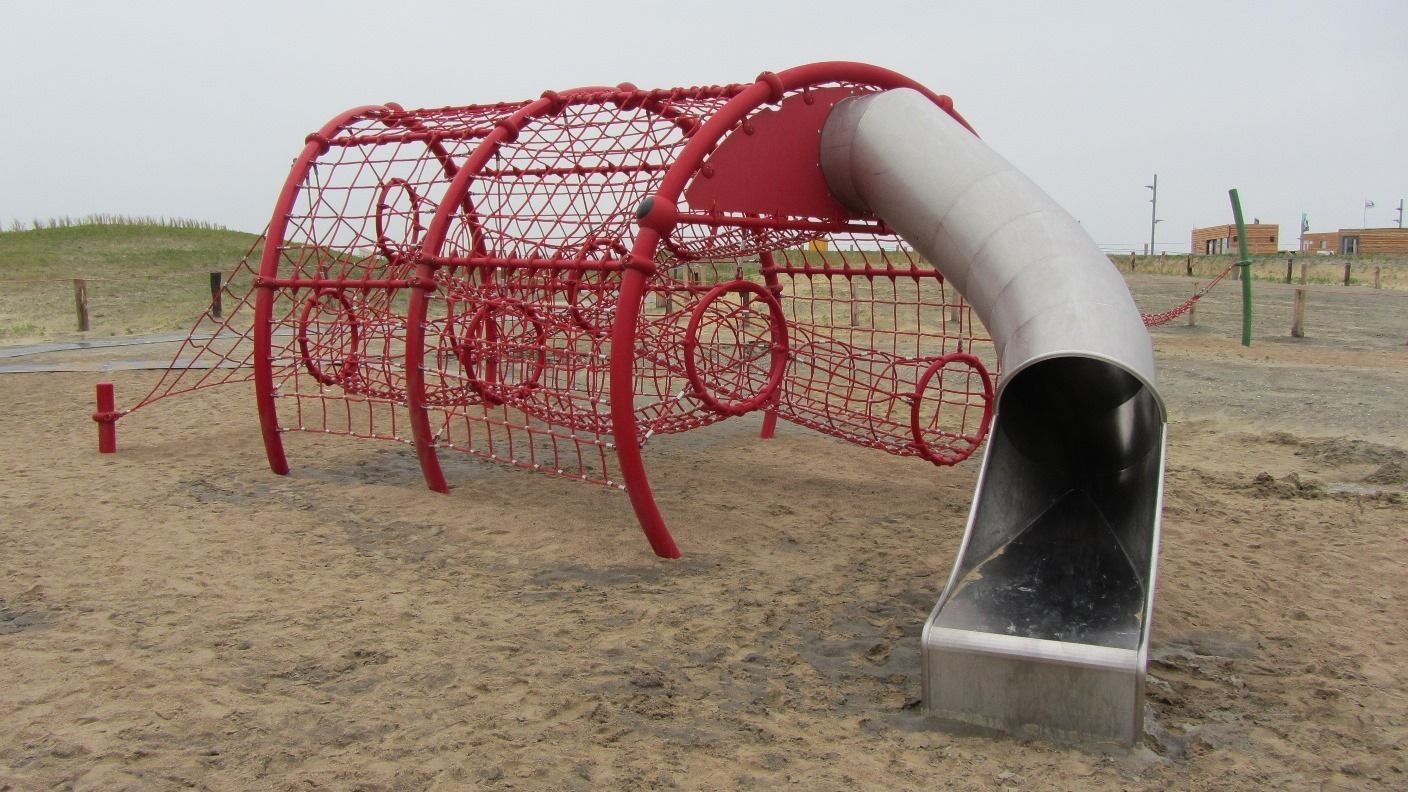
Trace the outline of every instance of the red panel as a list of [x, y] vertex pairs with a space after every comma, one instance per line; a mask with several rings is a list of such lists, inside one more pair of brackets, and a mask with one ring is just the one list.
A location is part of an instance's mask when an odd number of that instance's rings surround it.
[[832, 106], [846, 98], [863, 92], [859, 89], [838, 87], [812, 90], [789, 97], [775, 110], [763, 110], [747, 119], [726, 138], [706, 161], [684, 194], [689, 207], [696, 211], [719, 211], [775, 216], [844, 220], [861, 217], [838, 202], [830, 193], [820, 167], [820, 134]]

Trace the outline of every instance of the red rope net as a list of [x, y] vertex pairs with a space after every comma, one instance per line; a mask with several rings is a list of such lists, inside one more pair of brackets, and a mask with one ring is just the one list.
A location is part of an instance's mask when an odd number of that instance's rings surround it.
[[667, 90], [583, 89], [530, 102], [422, 110], [385, 106], [356, 110], [312, 135], [270, 233], [259, 276], [244, 262], [227, 288], [237, 310], [218, 322], [207, 315], [191, 333], [225, 339], [198, 350], [219, 359], [203, 376], [178, 366], [138, 407], [174, 393], [250, 378], [261, 338], [249, 315], [265, 299], [272, 399], [280, 433], [303, 431], [417, 443], [410, 416], [425, 411], [431, 446], [560, 476], [624, 489], [611, 406], [612, 332], [627, 270], [648, 270], [643, 307], [635, 326], [632, 376], [636, 442], [689, 430], [754, 410], [863, 446], [951, 465], [969, 456], [987, 433], [996, 363], [990, 338], [939, 273], [878, 222], [717, 211], [684, 219], [657, 247], [653, 261], [634, 260], [638, 211], [703, 124], [749, 86], [731, 85]]
[[862, 248], [879, 240], [847, 236], [827, 238], [828, 248], [839, 244], [841, 251], [787, 250], [779, 256], [774, 270], [784, 279], [784, 295], [794, 336], [791, 363], [778, 405], [779, 414], [790, 421], [868, 447], [903, 456], [920, 456], [938, 464], [952, 464], [968, 457], [986, 434], [992, 385], [988, 372], [998, 370], [992, 343], [960, 296], [947, 288], [941, 275], [892, 238], [883, 240], [894, 247]]
[[257, 275], [257, 262], [266, 237], [261, 235], [224, 278], [219, 296], [219, 316], [213, 305], [198, 317], [177, 350], [172, 361], [146, 396], [128, 410], [120, 411], [119, 416], [130, 413], [161, 399], [226, 384], [246, 382], [252, 378], [252, 357], [254, 350], [251, 340], [254, 289], [253, 284]]

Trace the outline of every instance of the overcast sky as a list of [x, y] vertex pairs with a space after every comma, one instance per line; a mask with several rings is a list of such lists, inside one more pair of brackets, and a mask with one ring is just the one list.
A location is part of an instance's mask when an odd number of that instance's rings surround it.
[[418, 107], [532, 98], [546, 89], [629, 81], [648, 87], [751, 81], [758, 73], [821, 60], [862, 60], [897, 70], [952, 98], [985, 139], [1068, 209], [1100, 244], [1112, 250], [1142, 249], [1149, 236], [1149, 182], [1159, 174], [1158, 250], [1187, 251], [1191, 227], [1231, 222], [1226, 189], [1238, 187], [1248, 218], [1280, 223], [1285, 247], [1293, 247], [1303, 210], [1315, 231], [1361, 226], [1366, 198], [1368, 226], [1390, 226], [1408, 190], [1408, 2], [1007, 2], [672, 2], [366, 2], [202, 2], [25, 0], [6, 4], [0, 30], [0, 89], [7, 139], [0, 149], [0, 222], [103, 213], [189, 217], [250, 231], [263, 229], [290, 161], [308, 133], [348, 106], [391, 101]]

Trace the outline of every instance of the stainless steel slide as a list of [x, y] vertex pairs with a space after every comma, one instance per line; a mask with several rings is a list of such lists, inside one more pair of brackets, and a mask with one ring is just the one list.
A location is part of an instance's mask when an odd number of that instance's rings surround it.
[[880, 217], [937, 267], [969, 302], [994, 338], [1003, 371], [989, 443], [958, 560], [923, 633], [924, 706], [933, 715], [1013, 732], [1034, 730], [1059, 739], [1136, 742], [1142, 734], [1143, 691], [1159, 532], [1167, 416], [1156, 386], [1152, 343], [1121, 276], [1076, 221], [1021, 173], [917, 91], [901, 89], [845, 100], [832, 111], [822, 135], [822, 167], [833, 194], [853, 208]]

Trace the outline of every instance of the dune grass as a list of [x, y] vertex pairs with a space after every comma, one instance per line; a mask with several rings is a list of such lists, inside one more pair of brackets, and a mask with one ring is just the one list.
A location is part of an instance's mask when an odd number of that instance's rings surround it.
[[[209, 272], [229, 273], [259, 238], [254, 234], [210, 228], [149, 224], [84, 224], [0, 233], [0, 338], [5, 341], [42, 338], [121, 335], [186, 329], [210, 303]], [[91, 328], [87, 334], [78, 334], [72, 279], [86, 279]]]

